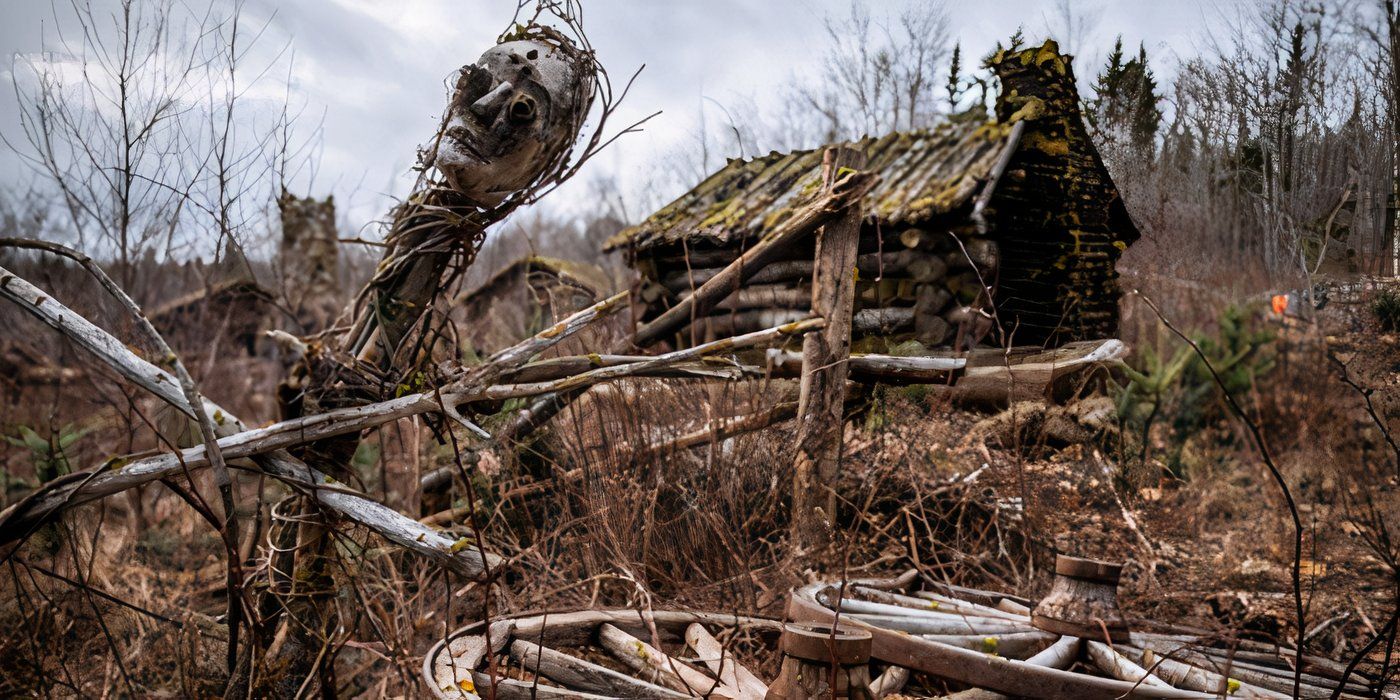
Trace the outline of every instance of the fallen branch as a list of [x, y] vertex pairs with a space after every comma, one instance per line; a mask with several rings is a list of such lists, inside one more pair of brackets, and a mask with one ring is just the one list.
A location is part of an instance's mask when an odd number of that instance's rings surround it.
[[[225, 548], [227, 605], [226, 621], [228, 629], [227, 669], [233, 674], [237, 659], [240, 628], [242, 624], [244, 599], [240, 531], [233, 483], [223, 456], [218, 449], [215, 422], [206, 411], [190, 411], [197, 424], [201, 442], [206, 449], [220, 495], [223, 514], [222, 522], [214, 521]], [[39, 250], [71, 259], [88, 271], [99, 283], [128, 313], [135, 321], [136, 328], [155, 346], [163, 364], [170, 368], [178, 382], [182, 398], [189, 407], [203, 406], [204, 400], [194, 380], [181, 360], [131, 297], [88, 256], [65, 246], [45, 241], [6, 238], [0, 240], [0, 246]], [[0, 288], [12, 278], [0, 267]]]
[[529, 338], [515, 345], [497, 352], [490, 356], [484, 364], [499, 372], [515, 369], [546, 350], [574, 335], [594, 322], [612, 315], [616, 311], [626, 306], [627, 292], [622, 292], [594, 304], [571, 315]]
[[[254, 430], [244, 430], [236, 417], [205, 401], [210, 417], [228, 434], [216, 442], [225, 458], [259, 457], [258, 466], [268, 473], [313, 490], [322, 505], [372, 529], [392, 541], [448, 564], [449, 568], [475, 577], [485, 572], [480, 564], [497, 559], [439, 535], [428, 527], [344, 487], [326, 488], [335, 481], [282, 452], [287, 448], [360, 431], [406, 417], [438, 411], [465, 422], [459, 407], [474, 401], [532, 395], [588, 386], [699, 359], [709, 354], [750, 347], [821, 327], [821, 319], [810, 320], [715, 342], [621, 366], [601, 368], [553, 382], [485, 387], [474, 384], [478, 377], [490, 374], [493, 368], [481, 368], [446, 388], [285, 421]], [[0, 543], [16, 541], [65, 510], [151, 482], [209, 466], [206, 447], [202, 446], [133, 460], [114, 459], [89, 472], [68, 475], [42, 487], [31, 496], [0, 513]], [[135, 355], [114, 338], [16, 276], [6, 273], [0, 291], [97, 355], [124, 376], [188, 414], [194, 413], [183, 396], [173, 390], [174, 378]], [[575, 324], [551, 337], [560, 340], [583, 326]], [[548, 347], [536, 341], [531, 347]], [[453, 555], [443, 560], [444, 550]]]
[[[0, 513], [0, 545], [28, 536], [35, 528], [69, 508], [140, 485], [207, 466], [202, 445], [182, 451], [125, 463], [113, 459], [96, 470], [68, 475], [41, 487], [33, 494]], [[447, 568], [467, 576], [481, 576], [483, 555], [472, 548], [451, 551], [455, 543], [432, 530], [362, 495], [341, 487], [333, 493], [324, 487], [328, 477], [309, 468], [284, 451], [272, 447], [270, 454], [254, 456], [255, 463], [264, 471], [315, 493], [320, 504], [419, 554], [442, 561]], [[69, 338], [130, 381], [192, 418], [196, 415], [172, 376], [141, 358], [115, 338], [21, 278], [0, 267], [0, 294]], [[223, 438], [220, 442], [227, 458], [256, 455], [257, 442], [248, 439], [246, 428], [237, 417], [206, 399], [202, 399], [203, 408]], [[248, 452], [227, 449], [236, 442], [244, 442]], [[294, 429], [279, 433], [283, 440], [297, 437]], [[269, 426], [261, 435], [278, 435], [277, 426]], [[444, 560], [444, 550], [452, 555]]]

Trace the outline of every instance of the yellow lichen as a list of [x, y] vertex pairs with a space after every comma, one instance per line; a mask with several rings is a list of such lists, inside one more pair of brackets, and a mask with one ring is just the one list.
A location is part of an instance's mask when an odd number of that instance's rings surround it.
[[1025, 99], [1021, 107], [1011, 114], [1007, 120], [1008, 124], [1024, 120], [1033, 120], [1041, 118], [1045, 113], [1045, 104], [1043, 100], [1037, 97], [1030, 97]]
[[1035, 149], [1051, 156], [1067, 156], [1071, 149], [1067, 140], [1054, 138], [1039, 132], [1026, 133], [1021, 142], [1027, 147]]

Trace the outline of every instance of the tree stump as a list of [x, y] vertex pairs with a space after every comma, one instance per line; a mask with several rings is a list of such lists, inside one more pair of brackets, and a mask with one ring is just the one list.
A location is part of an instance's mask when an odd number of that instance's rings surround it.
[[1117, 589], [1122, 567], [1117, 564], [1062, 555], [1057, 555], [1055, 576], [1050, 593], [1037, 605], [1032, 614], [1032, 625], [1046, 631], [1089, 639], [1102, 639], [1106, 636], [1112, 643], [1128, 643], [1130, 632], [1127, 621], [1118, 605]]
[[780, 641], [783, 658], [778, 680], [769, 687], [765, 700], [810, 700], [844, 698], [859, 700], [874, 700], [868, 666], [872, 647], [872, 637], [869, 632], [847, 627], [838, 627], [817, 623], [788, 623], [784, 628]]

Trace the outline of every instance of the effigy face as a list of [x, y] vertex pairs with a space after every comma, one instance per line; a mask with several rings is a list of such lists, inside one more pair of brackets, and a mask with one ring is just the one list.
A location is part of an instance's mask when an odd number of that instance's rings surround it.
[[575, 138], [591, 101], [593, 77], [588, 64], [579, 54], [541, 40], [529, 39], [503, 42], [486, 51], [476, 64], [465, 66], [459, 71], [446, 125], [431, 161], [454, 189], [482, 205], [493, 206], [513, 192], [529, 185], [543, 170], [553, 164]]

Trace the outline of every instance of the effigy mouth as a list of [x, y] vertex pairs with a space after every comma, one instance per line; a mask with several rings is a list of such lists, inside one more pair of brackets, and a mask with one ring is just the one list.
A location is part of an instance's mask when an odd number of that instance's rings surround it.
[[469, 158], [483, 164], [489, 160], [478, 147], [478, 140], [469, 128], [459, 124], [447, 128], [444, 134], [454, 148], [455, 154]]

